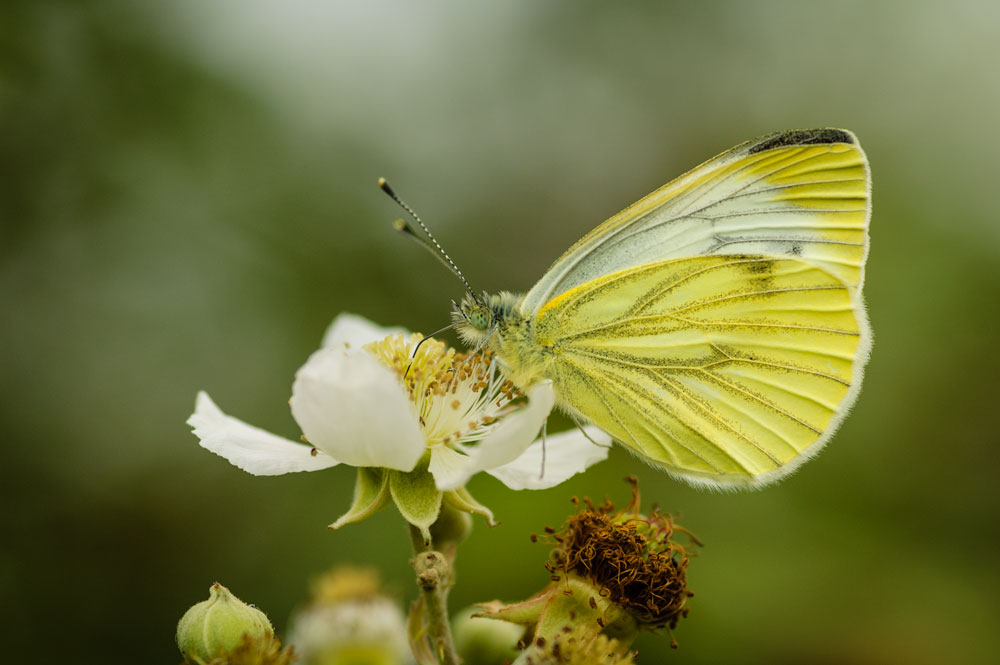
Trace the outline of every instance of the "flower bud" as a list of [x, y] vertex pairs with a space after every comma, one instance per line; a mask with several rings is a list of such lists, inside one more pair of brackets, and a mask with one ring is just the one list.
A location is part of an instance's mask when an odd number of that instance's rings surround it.
[[431, 539], [437, 548], [442, 549], [448, 544], [460, 544], [472, 530], [472, 519], [469, 513], [454, 507], [446, 500], [437, 519], [430, 527]]
[[525, 632], [524, 628], [511, 623], [473, 616], [479, 609], [468, 608], [459, 612], [452, 622], [455, 647], [462, 659], [463, 665], [499, 665], [515, 660], [519, 653], [518, 644]]
[[255, 641], [260, 641], [273, 634], [273, 627], [264, 613], [236, 598], [227, 588], [216, 582], [211, 586], [209, 599], [192, 606], [178, 622], [176, 637], [178, 648], [188, 660], [208, 662], [226, 653], [236, 650], [244, 642], [244, 635]]

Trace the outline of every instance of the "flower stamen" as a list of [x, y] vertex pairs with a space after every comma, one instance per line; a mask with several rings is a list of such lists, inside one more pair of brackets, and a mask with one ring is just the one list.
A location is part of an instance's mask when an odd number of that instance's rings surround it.
[[499, 372], [492, 354], [487, 351], [460, 353], [437, 340], [423, 338], [416, 333], [408, 338], [399, 333], [364, 346], [377, 359], [396, 373], [407, 392], [416, 412], [428, 446], [444, 445], [457, 449], [481, 440], [502, 417], [522, 404], [523, 394]]

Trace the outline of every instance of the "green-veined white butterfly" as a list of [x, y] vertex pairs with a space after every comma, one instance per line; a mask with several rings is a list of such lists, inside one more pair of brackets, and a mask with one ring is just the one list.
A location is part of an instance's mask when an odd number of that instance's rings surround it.
[[[646, 461], [698, 486], [754, 488], [778, 479], [815, 454], [831, 436], [856, 398], [872, 340], [861, 293], [868, 247], [870, 179], [867, 161], [854, 135], [846, 130], [823, 128], [774, 133], [734, 147], [671, 182], [601, 224], [562, 254], [527, 294], [475, 294], [462, 277], [469, 293], [453, 310], [454, 325], [466, 343], [485, 346], [496, 354], [507, 377], [523, 391], [539, 380], [552, 380], [560, 406], [579, 420], [593, 422]], [[456, 274], [462, 275], [434, 241], [434, 245]]]

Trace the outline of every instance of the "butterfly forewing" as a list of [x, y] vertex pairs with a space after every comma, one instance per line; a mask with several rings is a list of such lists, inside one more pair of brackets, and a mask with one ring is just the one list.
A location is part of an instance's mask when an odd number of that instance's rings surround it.
[[722, 255], [663, 260], [606, 274], [566, 291], [543, 306], [535, 321], [536, 341], [553, 352], [548, 372], [564, 406], [599, 425], [637, 453], [689, 480], [717, 485], [754, 485], [774, 479], [821, 445], [851, 403], [867, 353], [868, 329], [849, 284], [826, 270], [797, 258], [753, 255]]
[[865, 157], [852, 133], [832, 128], [781, 132], [750, 141], [719, 155], [635, 203], [588, 234], [561, 256], [522, 301], [521, 311], [526, 317], [537, 313], [553, 298], [601, 276], [671, 258], [698, 256], [750, 254], [793, 258], [821, 267], [841, 280], [855, 295], [863, 283], [863, 268], [867, 250], [867, 228], [869, 213], [869, 173]]

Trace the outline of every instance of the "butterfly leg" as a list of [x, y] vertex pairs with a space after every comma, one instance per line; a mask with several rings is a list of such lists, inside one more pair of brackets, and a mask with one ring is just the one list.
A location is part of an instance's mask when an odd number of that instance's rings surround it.
[[595, 446], [602, 448], [610, 449], [613, 446], [610, 444], [607, 445], [599, 443], [592, 438], [587, 432], [580, 421], [574, 416], [570, 416], [574, 422], [577, 427], [587, 440], [591, 442]]
[[474, 354], [480, 352], [485, 346], [494, 333], [498, 330], [497, 326], [493, 326], [490, 330], [488, 334], [476, 345], [472, 352]]
[[546, 419], [543, 423], [541, 431], [542, 447], [542, 456], [541, 469], [539, 479], [544, 478], [546, 459], [546, 445], [547, 423], [548, 419]]

